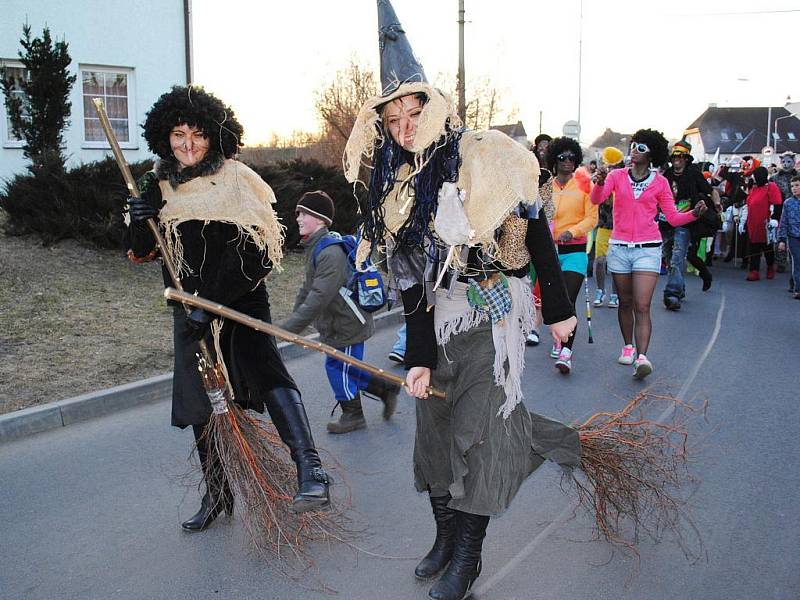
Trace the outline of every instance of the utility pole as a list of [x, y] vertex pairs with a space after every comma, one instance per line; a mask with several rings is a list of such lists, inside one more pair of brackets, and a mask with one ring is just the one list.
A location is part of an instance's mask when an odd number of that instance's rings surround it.
[[[583, 0], [580, 0], [579, 38], [579, 52], [578, 75], [578, 97], [577, 120], [578, 124], [581, 125], [581, 103], [582, 81], [582, 39], [583, 17]], [[580, 131], [579, 129], [578, 136], [578, 140], [579, 142]]]
[[465, 90], [465, 76], [464, 53], [464, 35], [465, 15], [464, 0], [459, 0], [459, 17], [458, 21], [459, 29], [459, 61], [457, 78], [458, 108], [458, 114], [462, 122], [465, 123], [466, 115]]

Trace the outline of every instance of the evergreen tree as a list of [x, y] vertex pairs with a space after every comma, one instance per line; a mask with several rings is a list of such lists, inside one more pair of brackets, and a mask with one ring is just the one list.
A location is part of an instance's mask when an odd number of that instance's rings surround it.
[[[25, 157], [31, 160], [30, 171], [35, 174], [43, 172], [64, 172], [65, 158], [61, 150], [63, 142], [62, 131], [68, 126], [71, 109], [69, 95], [77, 77], [69, 74], [68, 67], [71, 61], [68, 51], [68, 44], [64, 41], [53, 43], [49, 29], [45, 27], [41, 38], [31, 38], [31, 26], [25, 23], [20, 41], [23, 49], [17, 53], [27, 72], [22, 81], [16, 81], [8, 76], [5, 69], [0, 69], [0, 82], [5, 98], [5, 105], [10, 118], [13, 134], [23, 140], [25, 144], [23, 148]], [[12, 94], [17, 85], [25, 93], [24, 99]]]

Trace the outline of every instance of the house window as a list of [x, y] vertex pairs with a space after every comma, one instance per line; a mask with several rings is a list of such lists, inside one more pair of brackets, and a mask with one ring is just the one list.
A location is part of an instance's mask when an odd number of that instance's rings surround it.
[[108, 144], [92, 99], [98, 98], [102, 99], [113, 130], [121, 147], [126, 148], [136, 148], [138, 139], [135, 126], [135, 111], [133, 105], [134, 92], [133, 69], [85, 66], [81, 66], [81, 74], [83, 105], [83, 147], [107, 148]]
[[787, 132], [787, 136], [789, 140], [795, 141], [797, 138], [794, 132]]
[[735, 135], [736, 140], [742, 140], [743, 138], [743, 134], [740, 132], [736, 132]]
[[781, 138], [778, 132], [773, 132], [773, 137], [775, 141], [777, 141], [781, 139]]
[[[11, 61], [1, 60], [0, 65], [4, 70], [5, 78], [13, 80], [14, 84], [11, 94], [23, 100], [22, 110], [25, 117], [28, 108], [25, 94], [21, 87], [21, 83], [27, 79], [28, 75], [27, 69], [18, 61]], [[4, 127], [2, 133], [2, 141], [4, 147], [24, 147], [24, 141], [13, 134], [10, 116], [4, 110]]]
[[728, 133], [725, 131], [721, 131], [720, 134], [721, 138], [723, 141], [727, 141], [730, 139]]

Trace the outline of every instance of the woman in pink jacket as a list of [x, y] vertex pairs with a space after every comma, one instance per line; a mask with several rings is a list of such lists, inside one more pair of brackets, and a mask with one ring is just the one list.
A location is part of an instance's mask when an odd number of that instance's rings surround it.
[[633, 135], [630, 150], [631, 167], [624, 169], [618, 169], [609, 173], [602, 169], [595, 174], [591, 200], [594, 204], [600, 204], [614, 192], [613, 228], [609, 242], [607, 266], [618, 289], [619, 299], [618, 318], [624, 344], [618, 363], [625, 365], [634, 365], [634, 378], [641, 379], [653, 372], [653, 366], [646, 356], [651, 335], [650, 305], [660, 272], [662, 239], [655, 219], [660, 208], [670, 224], [676, 227], [692, 222], [708, 208], [701, 200], [692, 212], [678, 213], [669, 183], [656, 169], [666, 163], [668, 156], [668, 142], [659, 131], [642, 128]]

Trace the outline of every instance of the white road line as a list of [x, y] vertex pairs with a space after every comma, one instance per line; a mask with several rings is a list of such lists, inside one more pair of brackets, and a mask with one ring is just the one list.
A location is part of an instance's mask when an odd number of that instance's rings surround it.
[[[562, 524], [569, 515], [574, 512], [574, 506], [570, 504], [563, 509], [559, 515], [527, 544], [499, 570], [473, 590], [476, 595], [480, 595], [488, 591], [507, 576], [511, 571], [519, 565], [543, 542], [548, 538], [552, 531]], [[715, 326], [709, 342], [678, 393], [677, 399], [684, 400], [685, 396], [715, 344], [721, 329], [723, 315], [726, 302], [726, 297], [723, 291], [721, 302], [717, 314]], [[673, 412], [675, 406], [670, 406], [658, 417], [657, 422], [661, 422]]]

